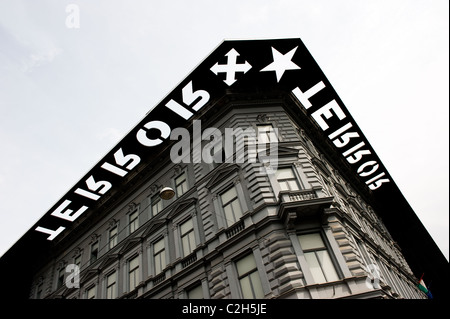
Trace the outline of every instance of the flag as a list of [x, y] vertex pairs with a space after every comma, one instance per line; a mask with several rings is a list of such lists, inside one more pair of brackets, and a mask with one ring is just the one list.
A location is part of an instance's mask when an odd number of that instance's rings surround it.
[[433, 297], [431, 293], [427, 287], [423, 279], [424, 274], [422, 274], [422, 275], [417, 286], [417, 287], [427, 295], [429, 299], [432, 299]]

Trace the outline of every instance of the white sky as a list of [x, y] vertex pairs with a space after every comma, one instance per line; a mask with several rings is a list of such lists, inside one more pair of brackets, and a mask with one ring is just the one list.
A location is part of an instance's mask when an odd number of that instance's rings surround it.
[[[225, 39], [280, 38], [294, 37], [301, 38], [364, 133], [402, 192], [445, 255], [449, 259], [449, 0], [352, 0], [266, 1], [262, 0], [190, 1], [39, 0], [34, 1], [0, 0], [0, 256], [10, 247], [42, 216], [166, 95]], [[78, 5], [80, 12], [80, 29], [71, 29], [66, 27], [66, 6], [71, 3]]]

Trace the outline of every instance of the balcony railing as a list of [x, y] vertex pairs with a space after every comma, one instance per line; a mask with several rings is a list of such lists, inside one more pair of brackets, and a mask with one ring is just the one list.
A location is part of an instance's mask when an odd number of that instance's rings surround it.
[[244, 230], [245, 227], [244, 222], [245, 221], [241, 220], [240, 221], [236, 223], [227, 229], [225, 232], [227, 239], [231, 238], [232, 237], [243, 230]]
[[184, 268], [191, 264], [197, 260], [197, 255], [198, 254], [194, 253], [192, 254], [191, 254], [182, 261], [182, 267]]

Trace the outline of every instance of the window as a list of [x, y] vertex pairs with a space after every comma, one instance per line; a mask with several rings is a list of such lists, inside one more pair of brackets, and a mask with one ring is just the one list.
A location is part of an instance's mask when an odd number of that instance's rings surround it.
[[36, 299], [41, 299], [42, 295], [43, 288], [43, 284], [41, 283], [37, 285], [36, 290]]
[[86, 293], [87, 299], [95, 299], [95, 286], [94, 286], [90, 288], [89, 288]]
[[287, 190], [292, 191], [299, 190], [300, 188], [294, 173], [293, 169], [291, 167], [287, 168], [278, 168], [275, 174], [278, 182], [282, 191], [286, 191]]
[[91, 245], [91, 249], [90, 262], [91, 264], [95, 262], [96, 261], [98, 257], [98, 253], [99, 245], [98, 241], [97, 241]]
[[244, 299], [259, 299], [264, 297], [264, 293], [262, 287], [261, 280], [259, 276], [255, 260], [253, 254], [249, 254], [236, 262], [236, 266], [238, 275], [238, 278], [242, 293]]
[[65, 267], [63, 267], [59, 270], [58, 274], [57, 285], [57, 289], [62, 287], [64, 283]]
[[152, 216], [156, 216], [162, 209], [162, 200], [158, 197], [160, 196], [154, 196], [151, 200], [151, 208]]
[[153, 247], [154, 253], [153, 252], [154, 259], [155, 271], [155, 275], [159, 274], [166, 266], [165, 250], [164, 239], [163, 237], [162, 239], [155, 243]]
[[129, 215], [129, 226], [130, 234], [134, 232], [139, 226], [138, 213], [137, 209], [136, 211], [135, 211]]
[[259, 125], [261, 126], [257, 126], [258, 136], [258, 143], [265, 143], [278, 142], [277, 132], [276, 131], [272, 126], [273, 125]]
[[319, 233], [310, 233], [312, 234], [299, 235], [298, 238], [306, 260], [314, 280], [317, 283], [322, 283], [334, 281], [339, 280], [338, 276], [332, 261], [325, 245]]
[[138, 274], [139, 268], [139, 263], [138, 256], [136, 256], [136, 257], [130, 260], [129, 263], [129, 290], [130, 292], [135, 289], [139, 282], [139, 272]]
[[243, 214], [242, 210], [237, 194], [236, 188], [232, 186], [228, 191], [224, 192], [221, 196], [222, 205], [224, 210], [226, 222], [229, 227], [236, 222], [241, 218]]
[[81, 270], [81, 254], [77, 256], [74, 258], [74, 264], [77, 265]]
[[190, 219], [189, 220], [180, 225], [181, 241], [182, 245], [183, 255], [185, 257], [192, 253], [196, 246], [195, 239], [195, 237], [193, 225], [193, 221], [194, 220]]
[[186, 175], [187, 174], [183, 173], [175, 179], [176, 193], [178, 197], [182, 196], [188, 189], [187, 178], [186, 180]]
[[118, 241], [118, 237], [117, 226], [116, 226], [110, 230], [109, 233], [109, 248], [111, 249], [116, 246]]
[[117, 297], [116, 288], [116, 272], [115, 272], [107, 276], [106, 283], [107, 287], [106, 288], [106, 298], [109, 299], [114, 299]]
[[204, 299], [203, 294], [202, 286], [201, 284], [192, 288], [187, 291], [187, 298], [190, 299]]

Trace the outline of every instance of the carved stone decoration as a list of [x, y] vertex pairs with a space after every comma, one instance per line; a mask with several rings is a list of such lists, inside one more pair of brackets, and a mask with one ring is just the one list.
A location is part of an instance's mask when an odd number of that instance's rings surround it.
[[108, 223], [109, 228], [111, 228], [115, 226], [118, 222], [116, 219], [112, 218]]
[[150, 186], [150, 191], [151, 195], [152, 195], [157, 192], [160, 188], [161, 187], [155, 184], [154, 184]]
[[90, 238], [90, 244], [95, 243], [93, 242], [97, 241], [100, 236], [97, 234], [92, 234]]
[[256, 119], [258, 119], [256, 120], [260, 123], [268, 123], [268, 119], [267, 114], [266, 114], [262, 113], [264, 114], [259, 114]]
[[133, 212], [135, 209], [136, 211], [137, 204], [133, 202], [132, 202], [128, 204], [128, 213]]

